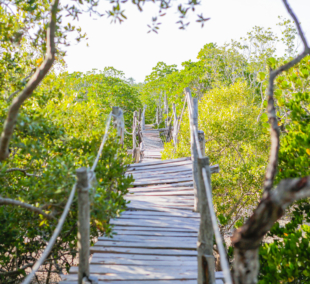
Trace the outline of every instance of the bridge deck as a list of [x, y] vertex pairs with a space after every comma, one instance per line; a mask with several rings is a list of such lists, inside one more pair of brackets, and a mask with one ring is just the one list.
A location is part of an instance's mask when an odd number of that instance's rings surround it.
[[[117, 284], [133, 283], [146, 284], [197, 284], [197, 255], [196, 246], [199, 223], [199, 214], [192, 211], [194, 202], [193, 189], [193, 184], [190, 158], [161, 161], [160, 158], [163, 147], [158, 131], [152, 130], [150, 126], [146, 126], [143, 139], [145, 149], [143, 158], [140, 163], [131, 165], [127, 173], [133, 175], [135, 179], [134, 186], [126, 197], [130, 202], [128, 210], [115, 220], [111, 220], [117, 234], [114, 238], [101, 237], [91, 249], [92, 257], [90, 263], [90, 272], [99, 279], [100, 284], [112, 283]], [[61, 284], [70, 284], [77, 283], [77, 267], [71, 267], [69, 275], [63, 275]], [[221, 271], [216, 273], [217, 284], [223, 283]]]

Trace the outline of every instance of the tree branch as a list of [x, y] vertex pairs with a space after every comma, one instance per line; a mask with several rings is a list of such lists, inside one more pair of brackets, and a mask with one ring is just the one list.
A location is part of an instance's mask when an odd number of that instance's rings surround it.
[[232, 237], [232, 241], [235, 247], [236, 248], [246, 250], [251, 249], [255, 249], [259, 247], [264, 236], [271, 228], [276, 221], [283, 216], [287, 207], [291, 204], [296, 201], [310, 196], [310, 176], [302, 178], [289, 179], [282, 180], [276, 188], [266, 197], [262, 199], [251, 217], [246, 221], [245, 225], [237, 230]]
[[55, 38], [56, 22], [56, 15], [57, 13], [59, 0], [54, 0], [51, 9], [51, 15], [48, 29], [47, 30], [47, 52], [45, 60], [32, 76], [25, 88], [20, 94], [19, 96], [14, 99], [9, 109], [7, 118], [4, 125], [3, 131], [1, 135], [0, 142], [0, 161], [7, 159], [9, 155], [9, 145], [14, 129], [16, 123], [19, 110], [23, 103], [31, 96], [33, 92], [43, 79], [49, 71], [55, 59], [55, 51], [56, 53], [54, 38]]
[[0, 275], [7, 276], [14, 275], [18, 275], [24, 273], [24, 270], [29, 267], [31, 267], [35, 264], [34, 263], [30, 263], [28, 264], [27, 264], [17, 270], [11, 271], [0, 273]]
[[[9, 96], [7, 99], [7, 102], [9, 102], [14, 96], [20, 92], [20, 90], [17, 90], [10, 95]], [[28, 80], [32, 75], [35, 69], [31, 70], [31, 71], [28, 76], [25, 77], [22, 81], [24, 82]]]
[[34, 212], [42, 215], [48, 219], [52, 220], [56, 220], [56, 218], [55, 217], [51, 215], [46, 213], [39, 208], [33, 206], [29, 204], [25, 203], [15, 200], [7, 198], [1, 198], [0, 196], [0, 205], [13, 205], [20, 206], [24, 208], [28, 209]]
[[276, 116], [276, 111], [274, 103], [274, 81], [277, 76], [284, 71], [285, 71], [292, 67], [298, 63], [306, 56], [310, 53], [310, 49], [308, 46], [307, 42], [300, 25], [299, 21], [287, 2], [287, 0], [283, 0], [284, 5], [294, 20], [298, 30], [300, 36], [304, 44], [304, 51], [298, 56], [289, 62], [279, 67], [278, 69], [270, 71], [269, 83], [267, 95], [268, 95], [268, 104], [267, 109], [269, 120], [271, 127], [271, 133], [270, 131], [271, 139], [271, 146], [269, 158], [269, 163], [267, 167], [264, 184], [264, 194], [266, 194], [272, 189], [275, 176], [278, 164], [278, 154], [280, 145], [279, 140], [279, 136], [280, 132], [278, 126], [278, 122]]
[[256, 281], [259, 269], [258, 250], [265, 235], [271, 228], [277, 220], [283, 216], [287, 207], [295, 201], [308, 197], [310, 197], [310, 176], [303, 178], [282, 180], [277, 187], [263, 198], [251, 217], [246, 222], [242, 227], [236, 230], [231, 240], [234, 247], [234, 254], [235, 258], [234, 269], [234, 284], [250, 284], [257, 283]]
[[27, 173], [26, 169], [16, 168], [12, 168], [7, 170], [6, 169], [6, 173], [15, 172], [13, 171], [17, 171], [24, 172], [22, 173], [26, 176], [32, 177], [32, 176], [36, 177], [40, 177], [34, 174], [31, 174]]

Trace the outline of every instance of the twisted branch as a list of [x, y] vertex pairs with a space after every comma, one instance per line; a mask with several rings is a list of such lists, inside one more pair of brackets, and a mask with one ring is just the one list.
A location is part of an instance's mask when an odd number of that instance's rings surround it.
[[55, 59], [55, 53], [56, 51], [54, 39], [55, 38], [56, 22], [57, 21], [56, 16], [57, 13], [59, 0], [54, 0], [51, 9], [51, 15], [48, 29], [47, 30], [47, 53], [45, 59], [40, 67], [36, 71], [32, 76], [25, 88], [13, 101], [9, 109], [7, 118], [4, 125], [3, 131], [1, 135], [0, 142], [0, 161], [3, 161], [9, 157], [9, 145], [14, 129], [16, 123], [19, 110], [23, 103], [31, 96], [33, 92], [43, 79], [50, 70]]
[[56, 220], [56, 218], [55, 217], [51, 215], [46, 213], [39, 208], [33, 206], [29, 204], [15, 200], [7, 198], [1, 198], [0, 196], [0, 205], [13, 205], [20, 206], [27, 209], [32, 211], [34, 212], [42, 215], [48, 219], [52, 220]]

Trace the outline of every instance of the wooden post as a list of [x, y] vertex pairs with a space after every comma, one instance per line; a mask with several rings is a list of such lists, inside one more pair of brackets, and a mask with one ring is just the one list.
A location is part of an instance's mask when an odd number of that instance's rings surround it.
[[193, 125], [197, 125], [196, 126], [198, 130], [198, 102], [197, 98], [192, 98], [190, 88], [186, 87], [188, 88], [185, 88], [185, 93], [187, 94], [188, 104], [189, 106], [191, 103], [192, 109], [192, 115], [189, 110], [190, 129], [191, 151], [192, 168], [193, 174], [194, 199], [194, 211], [198, 213], [198, 192], [197, 188], [198, 180], [198, 156], [197, 149], [195, 144], [194, 131]]
[[[113, 106], [112, 109], [112, 114], [116, 116], [119, 114], [119, 107]], [[113, 119], [114, 125], [116, 123], [116, 119], [113, 115]]]
[[78, 280], [78, 284], [82, 284], [83, 278], [85, 277], [89, 277], [89, 241], [90, 227], [89, 229], [90, 224], [89, 191], [90, 186], [88, 176], [88, 168], [83, 167], [76, 170], [77, 179], [78, 199], [78, 245], [79, 257]]
[[155, 123], [157, 126], [158, 128], [159, 122], [159, 107], [156, 107], [156, 112]]
[[173, 134], [172, 134], [174, 146], [176, 146], [177, 142], [177, 136], [178, 124], [178, 120], [176, 112], [176, 107], [174, 102], [173, 105], [173, 120], [174, 118], [173, 125]]
[[170, 122], [168, 128], [168, 132], [166, 138], [166, 142], [170, 142], [171, 138], [171, 133], [172, 123], [172, 119], [171, 117]]
[[199, 130], [198, 131], [198, 135], [199, 143], [202, 155], [203, 156], [205, 156], [205, 136], [203, 131]]
[[124, 118], [120, 116], [122, 113], [122, 109], [121, 111], [120, 107], [112, 107], [113, 120], [113, 124], [116, 129], [117, 129], [117, 133], [120, 138], [120, 140], [119, 142], [122, 146], [123, 148], [124, 144], [124, 132], [123, 123], [117, 124], [117, 118], [114, 116], [119, 116], [119, 119], [123, 119]]
[[198, 284], [215, 284], [215, 263], [213, 255], [213, 237], [214, 233], [213, 230], [211, 217], [209, 208], [207, 200], [206, 190], [202, 174], [202, 169], [205, 168], [207, 173], [208, 178], [208, 182], [211, 183], [211, 174], [209, 164], [209, 157], [204, 157], [202, 158], [198, 158], [198, 167], [199, 177], [198, 181], [199, 201], [200, 223], [197, 246], [198, 260]]
[[147, 106], [145, 105], [143, 108], [141, 120], [141, 131], [143, 132], [145, 129], [145, 111]]
[[133, 159], [135, 157], [134, 155], [134, 151], [136, 147], [136, 133], [137, 117], [137, 111], [134, 111], [133, 118], [133, 123], [132, 134], [133, 142], [132, 155]]
[[168, 128], [169, 119], [168, 116], [169, 111], [168, 106], [167, 95], [165, 92], [164, 101], [164, 109], [165, 107], [164, 113], [167, 115], [165, 121], [165, 128]]

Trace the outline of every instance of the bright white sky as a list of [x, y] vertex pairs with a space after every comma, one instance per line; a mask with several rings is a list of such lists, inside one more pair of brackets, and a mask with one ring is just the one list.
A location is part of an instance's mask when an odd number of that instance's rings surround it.
[[[84, 43], [68, 47], [66, 61], [69, 72], [78, 71], [86, 72], [94, 68], [101, 70], [108, 65], [124, 72], [127, 78], [132, 77], [138, 82], [143, 82], [146, 76], [152, 72], [152, 68], [160, 61], [170, 64], [176, 64], [180, 67], [182, 62], [189, 60], [195, 61], [199, 51], [206, 43], [214, 42], [220, 45], [233, 39], [238, 40], [255, 26], [270, 27], [276, 32], [280, 34], [280, 29], [277, 25], [279, 15], [290, 18], [281, 0], [202, 0], [203, 5], [199, 9], [199, 13], [203, 12], [204, 17], [211, 17], [202, 29], [196, 21], [196, 14], [187, 19], [192, 21], [187, 30], [179, 30], [175, 23], [178, 19], [174, 9], [170, 9], [166, 16], [162, 18], [162, 24], [158, 34], [148, 32], [147, 24], [151, 24], [151, 17], [157, 15], [157, 8], [152, 4], [147, 4], [143, 13], [139, 12], [136, 7], [130, 4], [125, 6], [128, 20], [121, 24], [110, 24], [110, 20], [105, 17], [95, 20], [95, 17], [83, 16], [78, 23], [87, 34], [89, 47]], [[290, 4], [301, 23], [307, 38], [310, 42], [310, 0], [289, 0]]]

